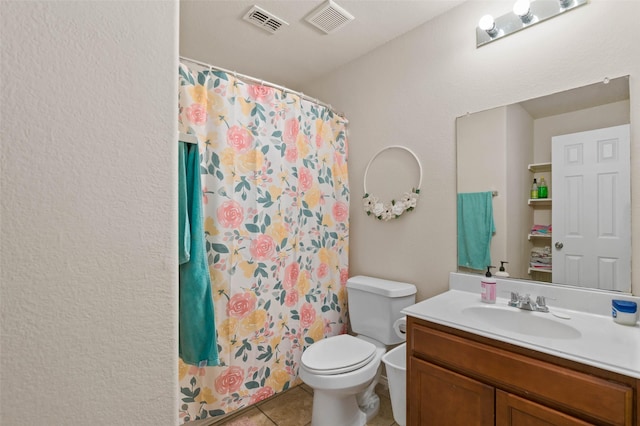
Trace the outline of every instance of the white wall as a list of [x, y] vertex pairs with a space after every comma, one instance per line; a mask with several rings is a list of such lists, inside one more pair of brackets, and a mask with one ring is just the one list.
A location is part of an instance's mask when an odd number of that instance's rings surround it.
[[147, 2], [78, 1], [70, 2], [33, 1], [3, 2], [0, 6], [1, 74], [1, 222], [0, 295], [1, 307], [0, 422], [4, 425], [166, 425], [177, 424], [177, 289], [175, 200], [177, 71], [177, 1]]
[[[442, 292], [448, 287], [448, 272], [456, 270], [456, 173], [455, 118], [464, 114], [513, 103], [623, 75], [630, 74], [632, 140], [639, 141], [640, 125], [633, 119], [640, 116], [640, 55], [636, 55], [640, 31], [635, 19], [640, 13], [640, 1], [592, 0], [589, 4], [563, 15], [477, 49], [475, 45], [475, 30], [479, 17], [486, 13], [499, 16], [511, 10], [513, 1], [469, 2], [337, 70], [303, 90], [332, 104], [349, 117], [350, 177], [353, 202], [351, 206], [350, 274], [366, 274], [416, 282], [419, 300]], [[359, 202], [363, 172], [372, 152], [386, 145], [396, 143], [406, 144], [420, 156], [426, 172], [423, 195], [416, 210], [392, 222], [382, 223], [365, 216]], [[632, 153], [633, 247], [640, 247], [640, 151], [640, 143], [632, 143]], [[634, 265], [640, 260], [640, 250], [636, 249], [633, 255]], [[634, 278], [635, 293], [640, 295], [640, 281]], [[406, 190], [398, 184], [397, 192]], [[408, 246], [412, 251], [398, 249]]]

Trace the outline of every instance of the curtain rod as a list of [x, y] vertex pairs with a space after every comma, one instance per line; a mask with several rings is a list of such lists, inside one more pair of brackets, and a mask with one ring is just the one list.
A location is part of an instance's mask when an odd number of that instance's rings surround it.
[[[318, 105], [321, 105], [333, 111], [332, 106], [310, 96], [304, 94], [304, 93], [292, 90], [283, 86], [250, 76], [232, 71], [224, 68], [199, 61], [182, 56], [179, 56], [180, 59], [186, 61], [211, 69], [215, 69], [233, 75], [234, 77], [259, 83], [264, 86], [268, 86], [279, 90], [293, 94]], [[334, 111], [339, 117], [345, 118], [344, 114], [339, 112]]]

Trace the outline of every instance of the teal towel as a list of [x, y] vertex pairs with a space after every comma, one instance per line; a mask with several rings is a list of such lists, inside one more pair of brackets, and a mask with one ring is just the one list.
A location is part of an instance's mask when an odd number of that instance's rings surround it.
[[[179, 211], [187, 211], [184, 221], [188, 227], [185, 236], [189, 233], [190, 243], [188, 259], [183, 262], [182, 255], [180, 260], [179, 283], [179, 355], [186, 364], [214, 366], [219, 365], [219, 359], [216, 338], [214, 312], [211, 286], [204, 235], [202, 206], [202, 195], [200, 179], [200, 166], [198, 146], [194, 144], [185, 144], [180, 142], [180, 149], [184, 153], [179, 157], [183, 162], [178, 169], [184, 171], [184, 179], [180, 177], [185, 183], [186, 197], [179, 196], [179, 202], [185, 201], [186, 207], [179, 205]], [[184, 242], [180, 241], [180, 247], [184, 247]]]
[[179, 224], [179, 265], [189, 261], [190, 257], [191, 241], [191, 236], [187, 205], [187, 190], [185, 156], [185, 143], [180, 142], [178, 152], [179, 167], [178, 176], [179, 181], [178, 184], [179, 208], [178, 214]]
[[457, 198], [458, 258], [458, 265], [464, 267], [477, 270], [484, 270], [491, 264], [490, 247], [491, 239], [496, 230], [493, 217], [493, 199], [492, 192], [479, 192], [477, 193], [458, 193]]

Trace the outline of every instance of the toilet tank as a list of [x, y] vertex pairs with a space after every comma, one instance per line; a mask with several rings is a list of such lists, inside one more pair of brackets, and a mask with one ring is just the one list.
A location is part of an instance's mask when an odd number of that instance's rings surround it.
[[416, 287], [412, 284], [364, 276], [355, 276], [347, 280], [348, 305], [351, 328], [354, 333], [372, 338], [386, 345], [398, 344], [404, 341], [393, 331], [393, 324], [398, 318], [402, 317], [401, 310], [415, 303]]

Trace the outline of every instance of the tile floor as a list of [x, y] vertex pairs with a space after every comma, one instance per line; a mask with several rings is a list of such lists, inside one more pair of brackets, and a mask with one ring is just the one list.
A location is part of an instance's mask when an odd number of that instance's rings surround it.
[[[311, 426], [311, 420], [313, 392], [307, 385], [303, 384], [286, 391], [269, 399], [230, 415], [216, 422], [208, 424], [218, 426]], [[366, 426], [399, 426], [394, 422], [388, 388], [382, 385], [378, 385], [377, 390], [381, 402], [379, 414], [369, 422]]]

